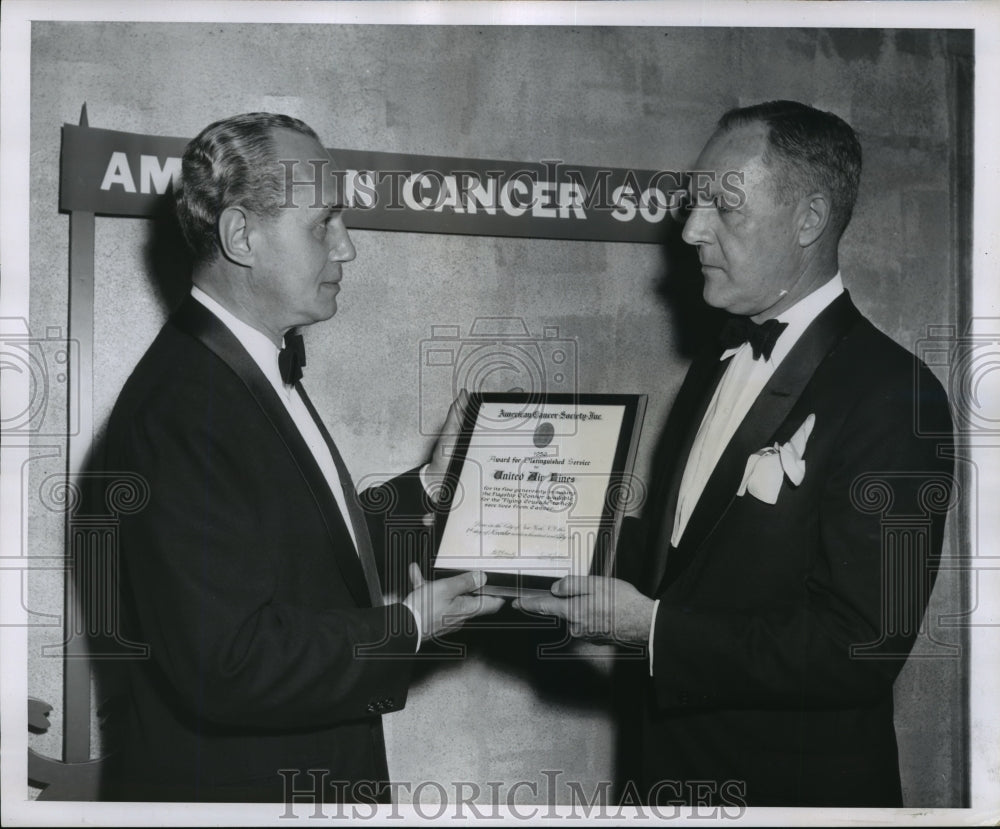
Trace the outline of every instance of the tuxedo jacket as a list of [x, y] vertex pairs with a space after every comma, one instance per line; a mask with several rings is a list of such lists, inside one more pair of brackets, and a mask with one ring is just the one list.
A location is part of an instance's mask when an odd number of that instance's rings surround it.
[[[148, 486], [148, 502], [122, 518], [119, 533], [127, 636], [149, 646], [149, 658], [128, 664], [129, 704], [108, 788], [110, 797], [165, 800], [276, 800], [288, 788], [309, 791], [325, 785], [326, 800], [375, 799], [366, 781], [385, 782], [387, 774], [380, 715], [404, 707], [417, 637], [411, 614], [401, 605], [382, 606], [378, 578], [366, 574], [328, 484], [273, 387], [232, 333], [190, 296], [169, 319], [125, 385], [109, 420], [105, 468], [142, 475]], [[420, 513], [421, 490], [414, 474], [384, 502]], [[370, 534], [377, 548], [383, 537], [379, 520], [371, 520]]]
[[[902, 803], [893, 717], [892, 685], [915, 640], [937, 570], [952, 483], [951, 422], [944, 390], [923, 364], [868, 323], [845, 293], [826, 308], [804, 332], [749, 410], [712, 472], [676, 550], [669, 547], [680, 481], [694, 437], [725, 365], [718, 346], [692, 363], [667, 422], [660, 467], [666, 471], [655, 488], [635, 542], [645, 553], [645, 573], [635, 581], [660, 602], [652, 637], [653, 677], [645, 677], [645, 713], [634, 734], [641, 796], [659, 802], [710, 800], [755, 805], [890, 806]], [[785, 478], [774, 505], [738, 492], [750, 454], [788, 441], [811, 413], [816, 421], [804, 453], [805, 477], [797, 487]]]

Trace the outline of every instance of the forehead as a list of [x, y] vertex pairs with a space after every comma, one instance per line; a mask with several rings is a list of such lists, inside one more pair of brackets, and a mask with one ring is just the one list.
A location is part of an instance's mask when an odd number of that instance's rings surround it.
[[756, 123], [714, 133], [703, 149], [696, 163], [696, 168], [720, 172], [731, 169], [743, 169], [762, 164], [762, 158], [767, 146], [767, 127], [762, 124]]
[[735, 173], [739, 174], [739, 180], [745, 188], [756, 189], [757, 185], [769, 184], [772, 170], [764, 163], [763, 156], [767, 147], [767, 125], [758, 122], [717, 132], [709, 139], [694, 165], [694, 170], [711, 172], [716, 186], [729, 174]]
[[748, 163], [753, 160], [759, 160], [765, 151], [767, 144], [767, 126], [761, 123], [754, 123], [714, 133], [704, 147], [698, 159], [698, 166], [705, 169], [717, 168], [719, 164], [731, 166]]
[[336, 203], [338, 199], [336, 168], [333, 158], [325, 148], [314, 138], [291, 130], [279, 129], [274, 131], [272, 139], [279, 176], [284, 180], [286, 193], [290, 194], [296, 206], [311, 207]]

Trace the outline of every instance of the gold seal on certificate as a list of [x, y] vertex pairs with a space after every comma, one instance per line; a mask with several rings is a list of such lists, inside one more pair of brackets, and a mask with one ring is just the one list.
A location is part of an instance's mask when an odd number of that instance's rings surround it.
[[436, 571], [485, 571], [488, 581], [482, 592], [508, 596], [548, 587], [553, 581], [566, 575], [609, 574], [623, 514], [634, 485], [631, 473], [646, 403], [645, 395], [482, 393], [472, 395], [448, 475], [437, 526], [438, 544], [435, 563]]

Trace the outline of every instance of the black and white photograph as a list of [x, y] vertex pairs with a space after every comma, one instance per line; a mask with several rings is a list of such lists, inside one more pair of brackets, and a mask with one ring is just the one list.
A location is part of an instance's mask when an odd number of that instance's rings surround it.
[[609, 824], [983, 825], [1000, 822], [1000, 254], [1000, 216], [991, 195], [1000, 166], [1000, 8], [991, 2], [582, 2], [67, 2], [7, 0], [0, 26], [0, 351], [0, 543], [0, 806], [5, 826], [285, 825], [320, 820], [386, 824]]

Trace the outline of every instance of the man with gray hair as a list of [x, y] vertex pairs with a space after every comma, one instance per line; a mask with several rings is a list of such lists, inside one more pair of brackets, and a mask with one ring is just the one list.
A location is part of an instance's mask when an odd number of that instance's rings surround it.
[[[149, 484], [150, 500], [143, 510], [123, 518], [120, 529], [127, 636], [150, 645], [150, 659], [128, 665], [129, 703], [109, 796], [129, 800], [275, 801], [303, 793], [325, 801], [386, 801], [389, 795], [381, 716], [404, 707], [413, 656], [421, 642], [502, 605], [502, 600], [468, 595], [482, 582], [478, 573], [425, 583], [416, 564], [411, 569], [412, 590], [402, 602], [384, 604], [377, 563], [384, 534], [379, 523], [363, 510], [344, 462], [300, 382], [305, 359], [297, 329], [334, 316], [345, 264], [355, 259], [332, 160], [310, 127], [291, 117], [251, 112], [212, 124], [190, 143], [184, 154], [176, 214], [194, 257], [191, 293], [170, 318], [125, 385], [108, 424], [106, 467], [141, 474]], [[396, 480], [392, 502], [409, 515], [428, 511], [417, 472]]]
[[[619, 541], [619, 558], [630, 580], [570, 577], [554, 583], [551, 596], [520, 599], [521, 608], [565, 617], [573, 634], [647, 644], [649, 658], [642, 671], [641, 718], [630, 723], [633, 768], [626, 772], [625, 802], [794, 806], [902, 806], [893, 712], [893, 683], [916, 638], [938, 567], [952, 482], [950, 446], [951, 422], [945, 393], [925, 365], [875, 328], [855, 307], [841, 280], [838, 250], [858, 192], [862, 153], [856, 134], [841, 118], [796, 102], [775, 101], [726, 113], [695, 164], [682, 239], [699, 250], [706, 304], [730, 313], [720, 339], [693, 363], [673, 405], [664, 436], [665, 451], [641, 523]], [[892, 515], [914, 517], [897, 538], [883, 533], [883, 514], [891, 502]]]

